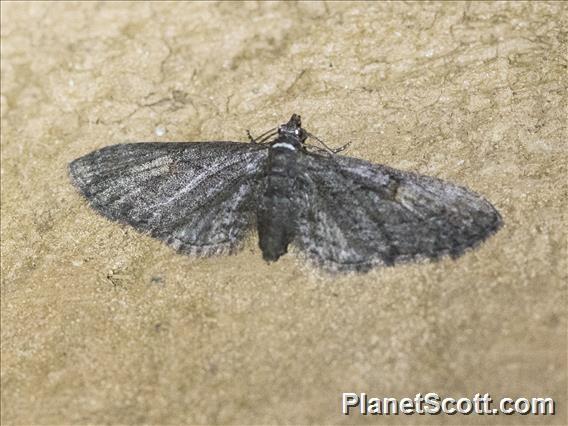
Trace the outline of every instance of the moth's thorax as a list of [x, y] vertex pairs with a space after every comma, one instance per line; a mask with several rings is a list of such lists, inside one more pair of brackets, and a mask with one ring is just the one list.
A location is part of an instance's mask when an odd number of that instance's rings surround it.
[[271, 149], [283, 149], [293, 151], [298, 151], [302, 148], [302, 143], [300, 139], [294, 135], [288, 134], [282, 134], [271, 143]]
[[296, 138], [286, 135], [280, 135], [275, 141], [271, 143], [267, 164], [267, 176], [285, 176], [292, 177], [296, 175], [297, 171], [297, 156], [301, 149], [301, 142]]

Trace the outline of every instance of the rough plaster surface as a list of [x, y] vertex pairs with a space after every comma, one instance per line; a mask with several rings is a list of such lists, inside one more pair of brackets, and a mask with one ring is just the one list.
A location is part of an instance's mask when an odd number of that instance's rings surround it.
[[[561, 3], [325, 4], [189, 3], [2, 3], [1, 122], [2, 158], [2, 372], [2, 424], [350, 423], [461, 424], [566, 424], [567, 319], [566, 160], [566, 7]], [[178, 255], [160, 243], [94, 214], [69, 183], [65, 166], [72, 159], [105, 145], [138, 140], [246, 140], [245, 129], [262, 131], [288, 119], [291, 112], [301, 113], [306, 127], [335, 146], [351, 139], [350, 155], [451, 180], [484, 194], [503, 214], [506, 226], [483, 246], [456, 261], [404, 266], [332, 280], [300, 267], [289, 255], [272, 265], [264, 264], [254, 240], [237, 256], [197, 260]], [[340, 415], [340, 394], [348, 391], [399, 397], [431, 392], [457, 397], [487, 392], [494, 396], [551, 396], [558, 401], [558, 415], [548, 418], [525, 416], [357, 417]], [[167, 133], [155, 135], [160, 125]]]

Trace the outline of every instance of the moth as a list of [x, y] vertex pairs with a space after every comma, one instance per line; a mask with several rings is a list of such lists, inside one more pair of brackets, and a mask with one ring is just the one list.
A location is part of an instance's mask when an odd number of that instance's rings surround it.
[[[127, 224], [162, 241], [183, 254], [201, 256], [236, 253], [241, 247], [247, 235], [256, 228], [263, 258], [269, 262], [277, 261], [292, 246], [299, 255], [313, 264], [332, 272], [365, 272], [374, 267], [445, 256], [458, 257], [497, 231], [502, 224], [501, 215], [487, 200], [465, 188], [434, 178], [392, 168], [339, 154], [346, 146], [333, 150], [302, 127], [300, 115], [293, 114], [289, 121], [255, 138], [249, 134], [249, 143], [222, 141], [209, 142], [131, 143], [108, 146], [72, 161], [69, 166], [70, 179], [94, 209], [109, 219]], [[317, 141], [322, 147], [306, 143], [309, 138]]]

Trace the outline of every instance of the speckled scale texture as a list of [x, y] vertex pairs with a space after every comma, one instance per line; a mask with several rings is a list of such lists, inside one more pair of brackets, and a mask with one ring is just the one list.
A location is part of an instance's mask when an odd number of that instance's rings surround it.
[[303, 156], [302, 163], [311, 188], [309, 214], [301, 221], [298, 245], [310, 260], [332, 271], [366, 271], [374, 266], [387, 265], [408, 261], [438, 258], [445, 255], [456, 257], [463, 254], [465, 250], [476, 245], [498, 230], [502, 222], [500, 215], [489, 202], [480, 196], [464, 188], [437, 179], [398, 170], [349, 157], [337, 156], [327, 158]]
[[73, 182], [88, 200], [94, 209], [111, 219], [126, 223], [163, 241], [182, 253], [201, 256], [233, 252], [255, 219], [253, 214], [257, 192], [255, 188], [261, 176], [266, 150], [260, 150], [252, 145], [227, 142], [209, 143], [139, 143], [113, 145], [91, 153], [70, 163], [70, 172]]

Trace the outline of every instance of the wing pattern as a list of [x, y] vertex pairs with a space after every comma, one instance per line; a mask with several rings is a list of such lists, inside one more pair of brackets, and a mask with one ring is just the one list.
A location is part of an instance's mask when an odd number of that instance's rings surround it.
[[259, 145], [230, 142], [197, 142], [193, 143], [140, 143], [113, 145], [91, 153], [72, 162], [69, 167], [71, 180], [89, 201], [92, 207], [108, 218], [125, 223], [164, 241], [178, 251], [188, 254], [203, 256], [236, 251], [248, 230], [255, 224], [257, 188], [268, 150]]
[[414, 260], [438, 258], [445, 255], [456, 257], [494, 233], [501, 225], [501, 217], [491, 204], [478, 195], [463, 188], [437, 179], [398, 170], [349, 157], [310, 154], [302, 156], [304, 185], [310, 196], [309, 207], [301, 219], [295, 244], [311, 262], [328, 270], [341, 272], [352, 271], [364, 272], [377, 265], [387, 265]]

